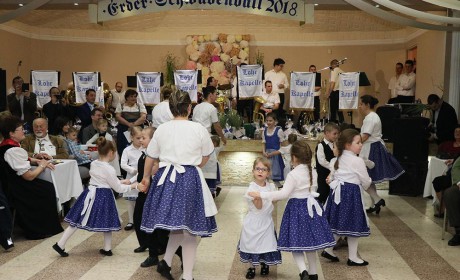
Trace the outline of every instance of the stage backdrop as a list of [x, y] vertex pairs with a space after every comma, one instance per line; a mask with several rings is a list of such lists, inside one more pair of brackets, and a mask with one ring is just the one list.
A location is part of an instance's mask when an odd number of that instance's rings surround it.
[[[212, 76], [218, 80], [220, 85], [229, 84], [232, 76], [232, 66], [242, 63], [249, 64], [249, 47], [250, 35], [230, 35], [220, 33], [222, 34], [202, 35], [190, 35], [186, 37], [186, 51], [188, 60], [186, 64], [185, 68], [189, 70], [193, 70], [197, 69], [202, 71], [202, 76], [203, 86], [205, 86], [208, 77]], [[233, 71], [233, 76], [236, 74]]]

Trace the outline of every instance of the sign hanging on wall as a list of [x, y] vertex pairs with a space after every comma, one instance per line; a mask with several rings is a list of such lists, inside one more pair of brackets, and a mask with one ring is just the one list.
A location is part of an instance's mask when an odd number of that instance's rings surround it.
[[175, 10], [223, 10], [267, 16], [310, 23], [313, 23], [313, 14], [314, 8], [313, 4], [305, 4], [303, 0], [187, 0], [105, 0], [95, 4], [90, 4], [89, 9], [90, 17], [92, 22], [103, 22], [147, 13], [151, 13]]
[[97, 91], [99, 85], [98, 72], [73, 72], [73, 80], [75, 88], [76, 98], [76, 103], [85, 103], [86, 101], [86, 92], [88, 89], [92, 89], [95, 91]]
[[189, 93], [190, 98], [192, 102], [197, 102], [197, 83], [198, 71], [196, 70], [177, 70], [175, 71], [174, 72], [174, 78], [175, 84], [177, 88], [178, 89]]
[[37, 95], [37, 104], [38, 108], [42, 108], [44, 104], [48, 103], [51, 99], [50, 94], [49, 96], [49, 91], [51, 87], [58, 87], [58, 75], [59, 75], [57, 71], [37, 71], [33, 70], [35, 71], [31, 71], [32, 83], [33, 92]]
[[339, 77], [339, 109], [358, 109], [359, 89], [359, 72], [350, 72], [348, 73], [341, 73]]
[[154, 105], [160, 103], [160, 88], [161, 72], [139, 72], [136, 74], [137, 78], [137, 89], [141, 103], [148, 105]]
[[295, 109], [314, 109], [314, 97], [315, 87], [316, 73], [310, 72], [291, 72], [290, 97], [290, 108]]

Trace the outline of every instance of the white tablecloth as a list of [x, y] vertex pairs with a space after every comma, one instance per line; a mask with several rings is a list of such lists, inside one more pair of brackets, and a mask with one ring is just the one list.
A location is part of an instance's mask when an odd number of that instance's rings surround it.
[[436, 198], [436, 194], [432, 183], [435, 178], [442, 175], [448, 170], [448, 166], [445, 163], [446, 160], [440, 159], [436, 157], [429, 157], [429, 164], [428, 169], [424, 190], [423, 197], [426, 197], [433, 196], [435, 202]]
[[73, 198], [77, 198], [83, 191], [83, 187], [80, 176], [77, 163], [75, 160], [62, 160], [63, 162], [55, 165], [55, 170], [51, 170], [48, 168], [38, 176], [38, 178], [51, 182], [55, 188], [58, 206], [58, 210], [62, 209], [61, 208], [61, 204], [66, 202]]

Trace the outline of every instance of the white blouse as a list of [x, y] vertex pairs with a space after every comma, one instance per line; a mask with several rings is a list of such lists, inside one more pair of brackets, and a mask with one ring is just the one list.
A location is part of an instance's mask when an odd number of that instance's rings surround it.
[[131, 189], [129, 185], [122, 185], [117, 177], [115, 169], [107, 162], [96, 160], [91, 163], [91, 167], [89, 173], [91, 177], [89, 184], [97, 186], [107, 186], [119, 193], [123, 193], [128, 191]]
[[[266, 127], [265, 126], [264, 131], [262, 134], [262, 143], [266, 143], [265, 138], [265, 131], [267, 131], [267, 135], [269, 136], [273, 136], [275, 132], [277, 127], [274, 128], [272, 132], [270, 132], [268, 131], [268, 127]], [[277, 134], [280, 140], [280, 143], [284, 141], [285, 139], [285, 135], [281, 127], [280, 127]]]
[[316, 192], [317, 186], [316, 184], [317, 180], [317, 175], [316, 171], [312, 167], [312, 185], [310, 182], [310, 173], [306, 164], [299, 164], [288, 174], [286, 179], [283, 185], [283, 187], [280, 191], [265, 193], [260, 193], [261, 198], [264, 199], [280, 200], [288, 198], [296, 198], [303, 199], [308, 197], [312, 192]]
[[363, 144], [362, 151], [361, 149], [360, 157], [364, 159], [368, 159], [370, 151], [371, 144], [377, 142], [381, 142], [385, 147], [385, 144], [381, 137], [382, 137], [382, 127], [380, 117], [375, 112], [371, 112], [363, 119], [363, 124], [361, 130], [361, 134], [366, 134], [370, 136]]
[[369, 176], [368, 172], [363, 159], [359, 157], [351, 151], [345, 150], [342, 155], [338, 157], [339, 162], [339, 166], [337, 170], [335, 170], [334, 165], [337, 159], [338, 158], [333, 158], [330, 164], [331, 176], [331, 180], [338, 180], [342, 182], [346, 182], [355, 184], [360, 185], [366, 190], [371, 184], [372, 180]]
[[30, 162], [28, 159], [28, 154], [26, 150], [20, 147], [12, 147], [5, 152], [4, 158], [5, 160], [14, 171], [15, 169], [17, 176], [21, 176], [28, 171], [31, 167]]
[[146, 153], [149, 157], [158, 159], [162, 162], [183, 165], [187, 165], [198, 166], [202, 161], [202, 156], [208, 156], [213, 152], [214, 147], [208, 132], [200, 123], [197, 123], [186, 120], [172, 120], [159, 126], [154, 135], [147, 148]]

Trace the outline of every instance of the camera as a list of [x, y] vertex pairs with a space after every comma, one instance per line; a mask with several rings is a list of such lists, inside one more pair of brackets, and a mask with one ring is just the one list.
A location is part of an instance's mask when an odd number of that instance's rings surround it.
[[29, 83], [23, 83], [22, 86], [22, 92], [29, 91]]

